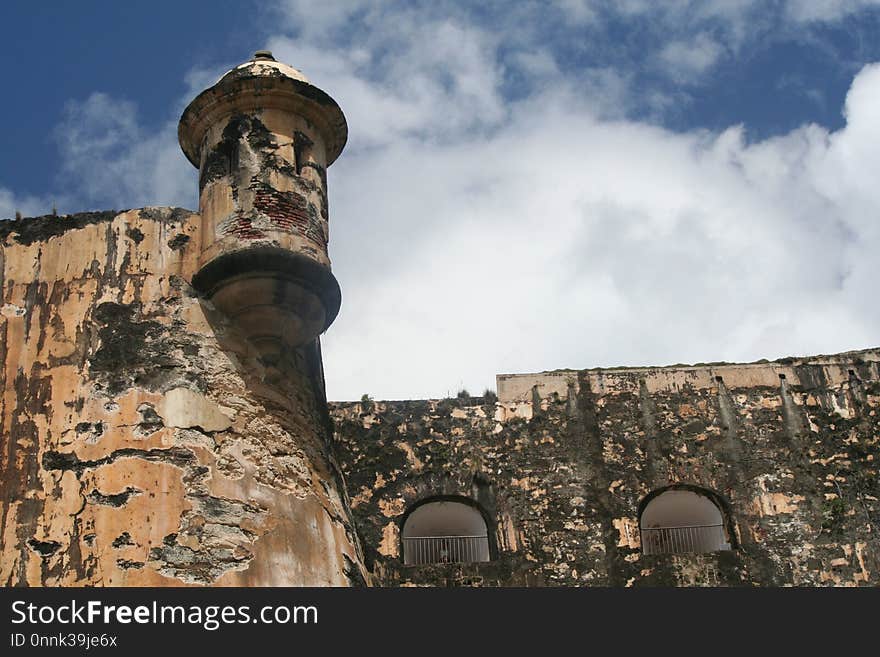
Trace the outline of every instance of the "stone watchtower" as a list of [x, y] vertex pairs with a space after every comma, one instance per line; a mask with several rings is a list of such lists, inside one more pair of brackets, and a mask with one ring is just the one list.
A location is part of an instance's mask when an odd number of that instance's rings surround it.
[[353, 530], [342, 479], [329, 448], [331, 429], [325, 398], [318, 336], [332, 323], [340, 307], [340, 292], [329, 263], [326, 169], [342, 152], [348, 130], [339, 106], [299, 72], [261, 51], [196, 97], [180, 118], [179, 137], [184, 153], [199, 170], [200, 212], [158, 207], [0, 222], [0, 309], [2, 448], [0, 452], [0, 581], [5, 585], [345, 585], [365, 582], [361, 551]]
[[258, 348], [267, 363], [275, 363], [286, 349], [310, 343], [333, 322], [340, 307], [340, 289], [330, 269], [327, 247], [329, 237], [326, 168], [340, 155], [347, 138], [347, 125], [341, 110], [334, 100], [309, 82], [298, 70], [276, 61], [268, 51], [258, 51], [254, 59], [231, 70], [212, 87], [199, 94], [184, 111], [179, 127], [179, 140], [184, 153], [199, 170], [202, 247], [193, 285], [229, 317]]

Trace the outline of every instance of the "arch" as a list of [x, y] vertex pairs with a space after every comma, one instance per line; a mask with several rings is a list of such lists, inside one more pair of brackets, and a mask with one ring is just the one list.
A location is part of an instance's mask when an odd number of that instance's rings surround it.
[[454, 563], [485, 562], [491, 560], [490, 538], [488, 529], [491, 525], [484, 510], [472, 499], [460, 496], [443, 495], [422, 499], [412, 505], [401, 518], [400, 532], [404, 565], [419, 565], [433, 563]]
[[708, 553], [736, 549], [735, 535], [729, 503], [720, 495], [714, 491], [690, 484], [678, 483], [654, 490], [641, 501], [638, 513], [642, 554], [662, 554]]

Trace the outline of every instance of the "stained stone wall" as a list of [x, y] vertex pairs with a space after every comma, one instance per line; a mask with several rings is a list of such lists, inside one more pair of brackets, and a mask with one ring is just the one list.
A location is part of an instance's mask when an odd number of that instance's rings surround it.
[[363, 585], [365, 573], [329, 444], [331, 430], [324, 400], [319, 346], [316, 341], [293, 353], [275, 367], [264, 368], [249, 345], [208, 302], [201, 300], [189, 284], [201, 249], [198, 215], [182, 209], [148, 208], [123, 212], [91, 213], [0, 222], [0, 365], [2, 436], [0, 440], [0, 582], [5, 585]]
[[[498, 400], [479, 398], [330, 404], [336, 427], [335, 441], [369, 568], [381, 585], [764, 585], [878, 585], [878, 525], [880, 509], [878, 408], [880, 404], [880, 350], [869, 350], [832, 356], [737, 365], [725, 364], [635, 369], [564, 371], [498, 377]], [[468, 499], [479, 505], [488, 519], [492, 562], [402, 566], [400, 532], [406, 511], [420, 501], [435, 497]], [[648, 495], [669, 486], [706, 491], [724, 511], [735, 550], [698, 555], [642, 555], [638, 517]]]

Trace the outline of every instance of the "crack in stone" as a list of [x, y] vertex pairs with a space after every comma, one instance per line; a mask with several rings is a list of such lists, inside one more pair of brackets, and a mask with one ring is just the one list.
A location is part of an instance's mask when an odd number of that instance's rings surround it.
[[125, 505], [132, 496], [140, 495], [142, 491], [133, 487], [126, 487], [122, 492], [114, 494], [105, 494], [95, 489], [86, 495], [86, 499], [89, 503], [115, 507], [120, 507]]
[[60, 543], [56, 541], [42, 541], [32, 538], [27, 543], [28, 547], [35, 552], [36, 552], [43, 558], [49, 557], [56, 553], [61, 547]]
[[166, 449], [155, 449], [147, 450], [131, 448], [125, 448], [117, 450], [102, 458], [93, 460], [80, 460], [76, 454], [51, 451], [44, 453], [42, 460], [42, 466], [44, 470], [74, 471], [78, 476], [87, 470], [97, 468], [112, 463], [121, 458], [138, 458], [153, 462], [165, 462], [180, 468], [193, 464], [196, 459], [194, 454], [190, 450], [173, 447]]

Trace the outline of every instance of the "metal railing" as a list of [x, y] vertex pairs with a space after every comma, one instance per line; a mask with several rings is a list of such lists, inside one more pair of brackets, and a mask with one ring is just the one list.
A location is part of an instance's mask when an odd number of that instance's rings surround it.
[[487, 535], [476, 536], [443, 536], [403, 537], [404, 559], [404, 565], [415, 565], [435, 563], [453, 563], [489, 561], [489, 548]]
[[673, 554], [704, 553], [731, 549], [727, 542], [722, 523], [712, 525], [705, 525], [670, 527], [641, 528], [641, 537], [642, 553], [646, 555], [659, 554]]

